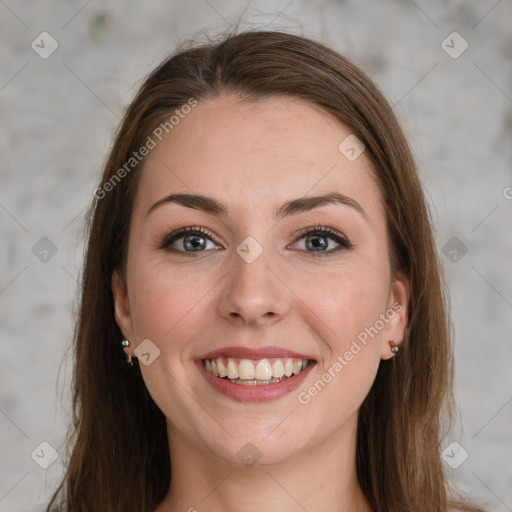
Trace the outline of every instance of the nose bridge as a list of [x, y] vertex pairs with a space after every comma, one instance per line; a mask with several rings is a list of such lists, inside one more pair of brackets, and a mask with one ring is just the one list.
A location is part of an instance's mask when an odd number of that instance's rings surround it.
[[252, 237], [247, 237], [236, 249], [232, 256], [231, 269], [228, 275], [227, 285], [221, 300], [220, 309], [221, 315], [229, 319], [237, 318], [249, 323], [259, 322], [278, 317], [285, 313], [287, 305], [286, 291], [280, 281], [274, 274], [271, 268], [276, 266], [273, 262], [272, 248], [265, 248]]

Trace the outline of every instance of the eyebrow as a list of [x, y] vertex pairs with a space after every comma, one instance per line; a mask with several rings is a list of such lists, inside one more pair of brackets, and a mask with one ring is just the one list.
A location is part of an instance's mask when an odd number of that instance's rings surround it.
[[[351, 207], [367, 219], [365, 212], [358, 202], [351, 198], [340, 193], [334, 192], [323, 195], [315, 196], [307, 196], [300, 198], [287, 201], [276, 210], [275, 215], [278, 218], [283, 218], [287, 216], [296, 214], [329, 204], [339, 204]], [[219, 200], [214, 198], [202, 195], [184, 194], [171, 194], [159, 200], [151, 206], [146, 214], [146, 217], [156, 209], [164, 204], [173, 203], [189, 208], [203, 211], [210, 214], [227, 216], [229, 213], [229, 209], [226, 204]]]

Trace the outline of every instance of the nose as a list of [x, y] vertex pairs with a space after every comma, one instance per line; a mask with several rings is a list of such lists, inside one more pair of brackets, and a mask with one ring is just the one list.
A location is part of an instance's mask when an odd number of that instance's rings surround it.
[[289, 292], [279, 275], [276, 264], [271, 264], [265, 251], [253, 261], [249, 263], [237, 254], [233, 255], [233, 264], [224, 281], [224, 288], [221, 294], [219, 305], [219, 312], [222, 317], [238, 325], [267, 325], [279, 322], [287, 312], [290, 306]]

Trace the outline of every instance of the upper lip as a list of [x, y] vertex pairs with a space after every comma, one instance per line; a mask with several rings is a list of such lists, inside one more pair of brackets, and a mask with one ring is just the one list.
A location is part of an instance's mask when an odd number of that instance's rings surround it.
[[224, 347], [207, 353], [201, 356], [200, 359], [210, 359], [218, 357], [226, 357], [241, 358], [257, 360], [268, 358], [296, 358], [304, 360], [315, 360], [314, 356], [299, 353], [291, 350], [276, 346], [268, 346], [255, 349], [241, 346], [232, 346], [230, 347]]

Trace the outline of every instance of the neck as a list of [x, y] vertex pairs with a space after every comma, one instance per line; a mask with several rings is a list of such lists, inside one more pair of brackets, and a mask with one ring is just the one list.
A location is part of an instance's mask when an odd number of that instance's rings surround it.
[[357, 479], [355, 450], [357, 420], [342, 435], [338, 433], [326, 439], [321, 443], [285, 461], [276, 464], [248, 467], [231, 464], [211, 453], [200, 449], [168, 424], [172, 479], [168, 494], [155, 512], [198, 511], [205, 512], [221, 510], [228, 512], [237, 512], [242, 509], [246, 512], [258, 512], [262, 510], [278, 510], [282, 512], [301, 512], [312, 510], [319, 512], [371, 512], [371, 508], [363, 494]]

